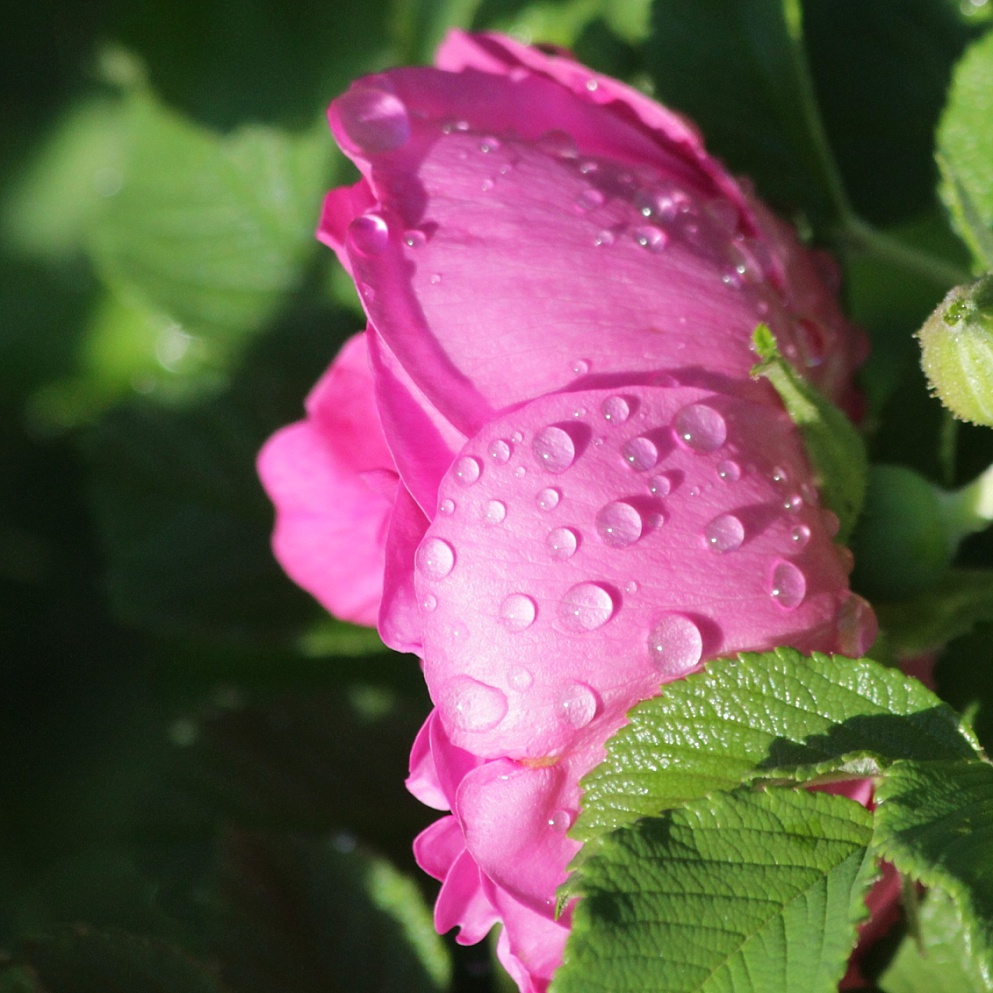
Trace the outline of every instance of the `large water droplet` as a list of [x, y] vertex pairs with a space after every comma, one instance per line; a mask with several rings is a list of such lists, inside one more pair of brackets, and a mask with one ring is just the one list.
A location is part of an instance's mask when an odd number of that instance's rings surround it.
[[561, 499], [561, 495], [560, 491], [551, 487], [540, 490], [536, 495], [535, 500], [537, 506], [544, 511], [550, 511], [557, 507]]
[[713, 519], [706, 525], [704, 533], [708, 547], [717, 552], [722, 553], [733, 551], [740, 547], [744, 540], [745, 531], [741, 521], [734, 514], [724, 514]]
[[741, 469], [737, 462], [729, 460], [725, 460], [720, 462], [717, 468], [718, 476], [724, 481], [729, 483], [738, 481], [741, 476]]
[[530, 597], [521, 593], [513, 593], [505, 598], [500, 607], [500, 619], [502, 624], [511, 631], [521, 631], [531, 626], [536, 618], [537, 609], [535, 601]]
[[347, 236], [349, 247], [360, 255], [368, 257], [380, 254], [389, 244], [389, 230], [385, 219], [377, 213], [370, 212], [355, 218], [348, 227]]
[[627, 400], [622, 396], [612, 396], [605, 399], [601, 405], [601, 413], [606, 420], [614, 424], [621, 424], [627, 421], [631, 413], [631, 407]]
[[402, 147], [410, 137], [410, 120], [404, 103], [395, 95], [383, 89], [366, 86], [354, 86], [335, 103], [337, 114], [348, 140], [359, 150], [369, 154], [385, 153]]
[[506, 715], [508, 708], [507, 698], [501, 690], [461, 674], [442, 686], [439, 694], [438, 705], [443, 715], [449, 718], [456, 728], [470, 732], [482, 732], [491, 730], [499, 724]]
[[702, 656], [703, 642], [701, 632], [695, 623], [687, 617], [679, 614], [669, 614], [661, 618], [652, 629], [648, 638], [649, 657], [661, 676], [673, 678], [683, 675], [698, 665]]
[[611, 619], [614, 611], [614, 602], [608, 591], [598, 584], [586, 582], [571, 587], [564, 595], [559, 605], [558, 615], [561, 623], [568, 631], [583, 632], [597, 629]]
[[548, 826], [554, 831], [561, 834], [565, 834], [569, 829], [573, 823], [574, 817], [570, 811], [563, 809], [557, 809], [548, 816]]
[[693, 451], [704, 454], [714, 451], [722, 446], [726, 439], [727, 427], [724, 417], [713, 408], [704, 404], [692, 404], [680, 409], [674, 420], [674, 429], [680, 442]]
[[655, 467], [659, 458], [658, 448], [650, 438], [639, 436], [629, 440], [622, 448], [622, 455], [629, 465], [637, 471], [646, 471]]
[[578, 546], [578, 535], [573, 529], [565, 527], [558, 527], [549, 532], [546, 541], [547, 546], [553, 558], [560, 559], [568, 559], [574, 554]]
[[532, 442], [532, 450], [535, 458], [548, 472], [559, 473], [566, 471], [574, 462], [576, 455], [575, 445], [569, 434], [561, 428], [554, 425], [550, 425], [540, 430], [535, 436]]
[[445, 540], [435, 537], [428, 537], [418, 547], [415, 557], [416, 564], [421, 573], [430, 580], [439, 580], [445, 578], [452, 571], [455, 561], [455, 553], [453, 547]]
[[498, 500], [492, 500], [487, 503], [483, 517], [485, 524], [492, 526], [502, 523], [506, 516], [507, 512], [506, 504]]
[[453, 467], [453, 471], [456, 477], [463, 485], [468, 486], [473, 484], [479, 479], [482, 468], [480, 462], [475, 458], [471, 456], [462, 456], [455, 463]]
[[806, 595], [806, 579], [802, 571], [794, 564], [784, 561], [779, 561], [774, 567], [771, 580], [770, 594], [783, 609], [792, 610], [799, 606], [803, 601]]
[[635, 542], [642, 536], [643, 522], [641, 515], [635, 507], [625, 501], [614, 501], [602, 507], [595, 517], [596, 530], [604, 544], [617, 548], [627, 547]]
[[507, 462], [511, 456], [512, 450], [510, 443], [503, 439], [495, 439], [488, 447], [488, 454], [492, 461], [499, 464], [503, 464]]
[[585, 728], [593, 719], [597, 710], [597, 699], [595, 694], [586, 684], [574, 682], [567, 685], [560, 691], [557, 708], [560, 718], [568, 725], [576, 729]]
[[650, 477], [648, 481], [649, 490], [655, 495], [659, 497], [665, 497], [670, 493], [672, 485], [670, 478], [663, 474]]

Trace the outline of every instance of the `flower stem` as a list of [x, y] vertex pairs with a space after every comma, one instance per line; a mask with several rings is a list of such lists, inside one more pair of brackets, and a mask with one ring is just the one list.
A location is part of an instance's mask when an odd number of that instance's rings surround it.
[[957, 546], [964, 537], [983, 530], [993, 523], [993, 466], [990, 466], [977, 478], [960, 489], [950, 492], [938, 492], [946, 527], [946, 531], [953, 548]]

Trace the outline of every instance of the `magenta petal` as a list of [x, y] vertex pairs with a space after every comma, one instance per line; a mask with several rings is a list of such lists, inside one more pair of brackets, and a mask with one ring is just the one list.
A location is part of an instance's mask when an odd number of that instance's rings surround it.
[[451, 809], [459, 785], [466, 775], [482, 763], [481, 759], [454, 745], [446, 734], [437, 710], [433, 710], [416, 737], [411, 756], [410, 765], [411, 773], [406, 786], [416, 796], [429, 806], [444, 810]]
[[568, 918], [556, 920], [533, 911], [504, 894], [498, 894], [495, 902], [504, 926], [497, 944], [497, 956], [523, 993], [546, 993], [554, 971], [561, 965], [565, 946], [569, 933]]
[[385, 566], [378, 623], [380, 635], [388, 646], [400, 652], [419, 652], [421, 647], [423, 606], [418, 606], [413, 581], [414, 553], [424, 534], [428, 524], [427, 519], [405, 487], [401, 485], [398, 489], [386, 539]]
[[445, 878], [435, 905], [434, 920], [438, 933], [444, 933], [458, 925], [461, 930], [456, 939], [460, 944], [473, 944], [483, 939], [499, 918], [483, 887], [478, 866], [467, 852], [463, 851], [455, 861]]
[[461, 829], [456, 818], [449, 815], [436, 821], [418, 835], [413, 844], [414, 854], [419, 866], [435, 879], [443, 880], [457, 859], [466, 849]]

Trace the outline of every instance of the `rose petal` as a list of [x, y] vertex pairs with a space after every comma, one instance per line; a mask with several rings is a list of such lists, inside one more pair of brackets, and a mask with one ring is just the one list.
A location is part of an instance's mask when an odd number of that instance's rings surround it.
[[386, 544], [381, 603], [378, 620], [379, 633], [386, 645], [399, 652], [420, 652], [422, 640], [423, 601], [419, 606], [413, 582], [413, 565], [415, 552], [428, 526], [428, 521], [406, 488], [401, 485], [398, 489], [390, 520]]

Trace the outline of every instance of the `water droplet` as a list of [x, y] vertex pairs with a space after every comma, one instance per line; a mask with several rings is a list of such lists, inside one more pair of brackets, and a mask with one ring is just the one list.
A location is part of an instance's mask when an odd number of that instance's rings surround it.
[[717, 466], [717, 471], [719, 478], [726, 482], [735, 482], [739, 480], [741, 476], [741, 468], [736, 462], [728, 460], [724, 460]]
[[605, 199], [603, 194], [597, 188], [587, 188], [580, 193], [576, 199], [576, 204], [579, 209], [583, 211], [588, 211], [593, 210], [603, 205]]
[[696, 624], [687, 617], [679, 614], [670, 614], [662, 617], [651, 630], [648, 639], [649, 657], [660, 675], [672, 678], [681, 676], [699, 665], [703, 650], [703, 641], [701, 633]]
[[740, 520], [732, 514], [724, 514], [715, 518], [708, 523], [703, 531], [707, 546], [716, 552], [723, 553], [733, 551], [740, 547], [744, 540], [744, 528]]
[[554, 488], [549, 487], [543, 489], [536, 494], [535, 501], [538, 507], [544, 511], [550, 511], [557, 507], [561, 499], [561, 495], [560, 491]]
[[455, 553], [453, 547], [445, 540], [435, 537], [429, 537], [424, 540], [418, 548], [415, 556], [416, 564], [420, 572], [427, 578], [431, 580], [441, 580], [450, 574], [454, 566], [455, 560]]
[[491, 500], [488, 503], [484, 512], [484, 522], [488, 525], [493, 526], [502, 523], [506, 516], [507, 510], [506, 506], [502, 501], [496, 500]]
[[428, 593], [422, 598], [421, 603], [422, 609], [426, 612], [432, 612], [438, 607], [438, 600], [435, 595]]
[[448, 120], [442, 123], [441, 130], [444, 134], [450, 134], [454, 132], [464, 132], [469, 130], [470, 126], [467, 120], [457, 119], [459, 120]]
[[586, 582], [571, 587], [564, 595], [559, 605], [558, 615], [561, 623], [568, 631], [581, 632], [595, 630], [607, 622], [614, 613], [613, 599], [606, 589], [598, 584]]
[[519, 444], [524, 441], [524, 436], [522, 432], [518, 430], [516, 430], [511, 434], [510, 439], [513, 444]]
[[779, 486], [784, 486], [788, 484], [790, 478], [787, 469], [780, 467], [775, 467], [770, 477], [773, 483]]
[[565, 527], [558, 527], [549, 532], [546, 541], [547, 546], [553, 558], [560, 559], [568, 559], [574, 554], [578, 546], [578, 535], [573, 529]]
[[370, 212], [359, 216], [352, 221], [348, 228], [347, 236], [349, 247], [360, 255], [368, 257], [380, 254], [389, 244], [389, 232], [387, 224], [384, 218], [378, 214]]
[[590, 364], [586, 359], [579, 359], [573, 363], [571, 368], [573, 373], [580, 376], [585, 375], [589, 372]]
[[537, 140], [537, 147], [546, 154], [559, 158], [574, 159], [578, 156], [578, 148], [573, 138], [564, 131], [556, 129], [548, 131]]
[[661, 474], [650, 477], [648, 481], [648, 485], [651, 492], [658, 497], [664, 497], [668, 495], [671, 490], [671, 480], [666, 476]]
[[802, 571], [792, 563], [780, 560], [774, 567], [772, 575], [770, 594], [783, 608], [791, 610], [799, 606], [803, 601], [806, 595], [806, 579]]
[[842, 654], [855, 658], [862, 657], [869, 651], [876, 639], [878, 632], [878, 622], [870, 605], [859, 595], [852, 593], [840, 608], [838, 616], [839, 642], [839, 649]]
[[598, 232], [594, 239], [594, 245], [598, 247], [606, 247], [612, 245], [615, 240], [615, 235], [609, 230], [605, 229]]
[[519, 479], [525, 477], [527, 473], [527, 469], [523, 466], [518, 466], [513, 473], [514, 477]]
[[558, 833], [565, 834], [572, 825], [574, 819], [572, 814], [568, 811], [563, 809], [559, 809], [552, 812], [548, 818], [548, 826]]
[[628, 441], [622, 448], [622, 454], [625, 460], [637, 471], [646, 471], [654, 468], [658, 461], [659, 455], [657, 446], [648, 437], [638, 436]]
[[597, 699], [590, 687], [582, 683], [575, 682], [566, 686], [560, 691], [557, 708], [560, 718], [567, 724], [576, 729], [586, 727], [593, 719], [597, 710]]
[[640, 588], [639, 585], [636, 581], [632, 580], [625, 584], [624, 590], [627, 594], [632, 595], [636, 595]]
[[429, 282], [433, 285], [438, 285], [442, 281], [442, 277], [439, 273], [435, 273], [430, 276]]
[[439, 512], [443, 515], [449, 516], [454, 513], [456, 506], [455, 502], [452, 499], [446, 498], [439, 503]]
[[657, 253], [662, 252], [665, 248], [668, 242], [668, 236], [661, 229], [651, 225], [645, 225], [634, 230], [633, 235], [636, 242], [642, 247], [650, 251]]
[[513, 593], [505, 598], [500, 607], [500, 619], [502, 624], [511, 631], [521, 631], [531, 626], [536, 618], [537, 609], [534, 599], [522, 593]]
[[454, 474], [463, 485], [468, 486], [473, 484], [479, 479], [482, 469], [479, 460], [471, 456], [462, 456], [455, 463], [453, 469]]
[[674, 420], [674, 429], [679, 440], [688, 448], [696, 452], [704, 454], [714, 451], [722, 446], [726, 439], [727, 427], [724, 417], [713, 408], [704, 404], [692, 404], [680, 409]]
[[501, 690], [461, 674], [442, 686], [437, 704], [443, 715], [449, 718], [457, 729], [472, 732], [483, 732], [495, 728], [506, 715], [508, 708], [507, 698]]
[[412, 229], [405, 232], [403, 236], [404, 243], [410, 248], [415, 250], [424, 246], [427, 242], [427, 238], [423, 231]]
[[599, 163], [591, 159], [587, 159], [579, 163], [578, 168], [580, 173], [585, 176], [596, 173], [599, 169]]
[[809, 542], [811, 531], [806, 525], [798, 525], [793, 527], [790, 533], [791, 542], [796, 549], [803, 549]]
[[604, 418], [614, 424], [620, 424], [626, 422], [630, 416], [631, 412], [630, 404], [623, 396], [612, 396], [605, 399], [601, 405], [601, 412]]
[[405, 145], [410, 136], [410, 121], [405, 104], [395, 95], [376, 86], [360, 86], [353, 87], [336, 101], [335, 108], [340, 122], [348, 140], [359, 150], [368, 154], [378, 154], [395, 150]]
[[642, 516], [635, 507], [623, 501], [616, 501], [607, 504], [599, 510], [595, 518], [596, 529], [602, 541], [610, 547], [621, 548], [631, 545], [641, 537], [643, 526]]
[[516, 666], [511, 669], [508, 675], [508, 682], [510, 687], [520, 692], [527, 690], [532, 686], [534, 679], [530, 671], [525, 668], [520, 666]]
[[484, 178], [480, 184], [480, 190], [483, 192], [488, 192], [492, 190], [495, 185], [495, 181], [490, 177], [486, 177], [488, 178]]
[[566, 471], [574, 462], [576, 455], [574, 442], [568, 433], [561, 428], [554, 425], [550, 425], [540, 430], [535, 436], [532, 443], [532, 450], [535, 458], [548, 472], [559, 473]]
[[501, 142], [496, 137], [488, 136], [482, 139], [479, 144], [479, 151], [485, 154], [488, 154], [499, 150], [501, 146]]
[[495, 439], [488, 447], [488, 456], [495, 462], [499, 464], [503, 464], [507, 462], [511, 455], [512, 451], [510, 443], [503, 439]]
[[791, 513], [799, 513], [803, 507], [803, 498], [798, 494], [790, 494], [783, 502], [783, 509]]
[[646, 522], [647, 526], [653, 529], [656, 529], [662, 526], [665, 522], [665, 518], [663, 514], [659, 512], [655, 512], [648, 515]]

